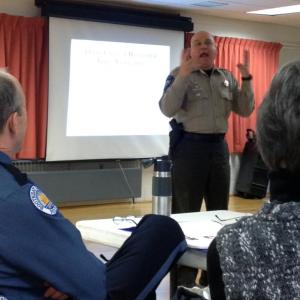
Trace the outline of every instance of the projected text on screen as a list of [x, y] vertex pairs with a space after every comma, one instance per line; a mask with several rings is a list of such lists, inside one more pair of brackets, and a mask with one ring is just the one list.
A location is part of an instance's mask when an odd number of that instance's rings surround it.
[[158, 100], [161, 96], [166, 76], [170, 69], [170, 46], [145, 44], [103, 41], [71, 39], [70, 73], [66, 136], [113, 136], [136, 135], [155, 135], [168, 134], [168, 125], [158, 108]]

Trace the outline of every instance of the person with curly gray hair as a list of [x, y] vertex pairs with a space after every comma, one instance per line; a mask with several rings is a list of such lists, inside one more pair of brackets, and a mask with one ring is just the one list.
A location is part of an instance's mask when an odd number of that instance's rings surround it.
[[270, 203], [265, 204], [259, 212], [252, 216], [243, 218], [235, 224], [226, 226], [220, 231], [208, 249], [208, 277], [212, 299], [300, 299], [300, 229], [300, 107], [300, 60], [286, 64], [275, 76], [259, 110], [257, 124], [257, 135], [258, 147], [263, 158], [270, 171]]

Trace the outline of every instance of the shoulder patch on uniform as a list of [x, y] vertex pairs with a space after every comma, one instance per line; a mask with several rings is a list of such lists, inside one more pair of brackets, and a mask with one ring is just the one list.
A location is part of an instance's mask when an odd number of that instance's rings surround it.
[[48, 198], [39, 188], [33, 185], [30, 189], [29, 194], [30, 194], [30, 198], [35, 207], [45, 213], [49, 215], [55, 215], [57, 212], [57, 208]]
[[164, 88], [164, 92], [171, 86], [175, 79], [175, 78], [173, 75], [169, 75], [166, 80]]
[[0, 295], [0, 300], [9, 300], [5, 297]]

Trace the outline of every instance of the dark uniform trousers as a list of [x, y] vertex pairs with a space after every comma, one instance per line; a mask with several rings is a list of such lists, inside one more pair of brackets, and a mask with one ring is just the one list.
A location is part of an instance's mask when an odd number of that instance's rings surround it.
[[[204, 198], [207, 210], [228, 210], [230, 176], [229, 155], [228, 147], [223, 134], [197, 134], [184, 132], [183, 136], [174, 151], [172, 174], [173, 197], [172, 198], [172, 213], [199, 212]], [[199, 270], [177, 265], [171, 274], [172, 282], [176, 282], [177, 285], [183, 285], [188, 286], [194, 283]], [[202, 271], [200, 279], [200, 285], [207, 285], [207, 273]], [[175, 287], [171, 287], [172, 293], [175, 293]]]
[[227, 143], [224, 139], [224, 134], [203, 134], [185, 133], [175, 150], [173, 162], [172, 177], [173, 188], [172, 211], [174, 213], [195, 212], [200, 211], [203, 199], [204, 197], [207, 210], [219, 210], [228, 208], [229, 190], [230, 176], [229, 155]]
[[186, 248], [185, 238], [177, 223], [164, 216], [154, 215], [146, 215], [139, 223], [131, 236], [126, 241], [107, 264], [107, 281], [108, 299], [117, 299], [115, 300], [132, 299], [148, 300], [156, 299], [155, 290], [161, 280], [169, 271], [174, 264], [184, 252]]

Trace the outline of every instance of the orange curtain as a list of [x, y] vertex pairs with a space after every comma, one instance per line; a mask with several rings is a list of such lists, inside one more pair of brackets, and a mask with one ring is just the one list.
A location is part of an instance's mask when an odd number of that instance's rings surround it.
[[[231, 153], [238, 153], [242, 152], [246, 139], [246, 129], [250, 128], [256, 130], [256, 113], [257, 109], [261, 103], [265, 94], [274, 75], [278, 69], [279, 61], [279, 54], [282, 47], [281, 43], [266, 42], [262, 41], [216, 36], [215, 39], [217, 45], [218, 51], [215, 63], [219, 67], [224, 68], [232, 72], [241, 85], [241, 80], [240, 75], [236, 66], [239, 62], [243, 62], [243, 54], [244, 50], [248, 50], [250, 55], [250, 72], [253, 76], [253, 85], [255, 101], [255, 111], [247, 118], [242, 118], [235, 114], [231, 114], [228, 123], [228, 131], [226, 135], [227, 142]], [[185, 47], [189, 47], [191, 38], [193, 34], [189, 33], [185, 33]]]
[[17, 158], [22, 159], [41, 159], [45, 158], [48, 94], [48, 21], [40, 17], [36, 17], [30, 18], [26, 17], [12, 16], [0, 13], [0, 67], [7, 67], [9, 72], [19, 80], [24, 90], [26, 97], [26, 103], [28, 114], [28, 126], [24, 144]]

